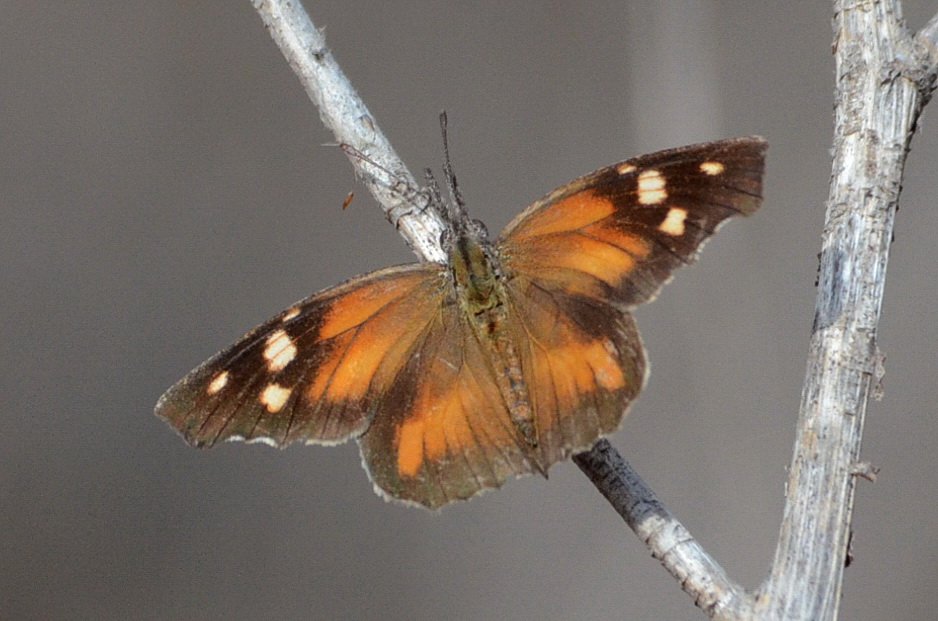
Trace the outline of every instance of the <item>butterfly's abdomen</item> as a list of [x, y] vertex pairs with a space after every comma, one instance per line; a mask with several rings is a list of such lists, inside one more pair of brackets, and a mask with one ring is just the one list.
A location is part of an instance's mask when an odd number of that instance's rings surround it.
[[[489, 350], [496, 382], [509, 413], [510, 419], [526, 445], [533, 449], [538, 445], [534, 416], [517, 349], [507, 328], [507, 305], [500, 301], [488, 309], [471, 317], [474, 330], [482, 343]], [[496, 284], [496, 298], [501, 291], [501, 287]]]

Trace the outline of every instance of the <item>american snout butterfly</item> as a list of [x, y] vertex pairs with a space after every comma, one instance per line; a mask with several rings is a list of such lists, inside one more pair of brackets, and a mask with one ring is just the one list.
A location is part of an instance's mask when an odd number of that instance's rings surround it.
[[510, 476], [540, 472], [616, 430], [647, 378], [644, 349], [630, 309], [653, 299], [675, 269], [694, 260], [701, 245], [730, 217], [751, 214], [760, 206], [766, 142], [757, 136], [706, 143], [653, 153], [605, 167], [558, 188], [522, 211], [492, 243], [481, 226], [467, 218], [446, 159], [454, 197], [444, 242], [448, 263], [417, 263], [378, 270], [317, 293], [289, 307], [198, 367], [162, 395], [155, 411], [195, 446], [210, 446], [221, 440], [261, 441], [280, 447], [294, 442], [334, 444], [357, 438], [366, 470], [383, 496], [432, 508], [502, 485]]

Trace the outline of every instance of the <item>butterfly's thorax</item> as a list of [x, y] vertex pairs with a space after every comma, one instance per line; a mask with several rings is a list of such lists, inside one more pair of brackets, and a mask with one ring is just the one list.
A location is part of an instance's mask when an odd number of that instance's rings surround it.
[[527, 388], [524, 381], [517, 345], [512, 341], [506, 326], [509, 307], [501, 269], [497, 258], [488, 241], [481, 236], [465, 233], [455, 235], [452, 243], [447, 244], [457, 301], [480, 343], [493, 354], [491, 360], [500, 367], [492, 369], [511, 418], [525, 442], [532, 447], [537, 446], [537, 434]]

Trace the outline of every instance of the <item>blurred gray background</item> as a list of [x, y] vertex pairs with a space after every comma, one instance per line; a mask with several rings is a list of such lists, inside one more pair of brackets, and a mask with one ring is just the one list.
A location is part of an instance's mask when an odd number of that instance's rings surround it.
[[[702, 619], [698, 611], [572, 463], [558, 465], [548, 481], [529, 478], [436, 515], [385, 503], [372, 492], [353, 444], [336, 448], [298, 447], [283, 451], [231, 443], [203, 453], [187, 447], [151, 410], [162, 391], [203, 359], [299, 297], [359, 273], [414, 258], [360, 186], [304, 94], [248, 1], [41, 3], [0, 1], [0, 560], [0, 617], [7, 619], [301, 619]], [[378, 2], [304, 1], [341, 63], [402, 156], [416, 170], [441, 163], [437, 113], [449, 110], [455, 165], [471, 211], [496, 231], [527, 203], [581, 173], [644, 152], [702, 140], [757, 133], [770, 140], [764, 207], [754, 218], [729, 225], [653, 304], [637, 312], [654, 371], [646, 391], [613, 442], [731, 575], [753, 588], [764, 578], [774, 551], [814, 304], [814, 281], [829, 171], [832, 83], [830, 10], [826, 2]], [[857, 493], [853, 565], [847, 570], [842, 617], [855, 620], [934, 618], [938, 595], [936, 364], [938, 360], [938, 251], [936, 103], [926, 110], [909, 162], [890, 266], [880, 341], [886, 356], [885, 400], [871, 404], [862, 454], [883, 470], [877, 484], [862, 483]], [[938, 5], [906, 1], [909, 26], [920, 28]], [[358, 195], [346, 212], [340, 206], [350, 189]]]

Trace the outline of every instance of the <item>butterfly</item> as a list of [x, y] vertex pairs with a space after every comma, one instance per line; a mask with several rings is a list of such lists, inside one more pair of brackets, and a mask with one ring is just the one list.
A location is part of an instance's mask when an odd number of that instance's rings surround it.
[[647, 379], [645, 350], [630, 309], [654, 298], [676, 268], [693, 261], [702, 245], [728, 217], [751, 215], [760, 206], [766, 142], [757, 136], [699, 144], [645, 155], [600, 169], [556, 189], [522, 211], [492, 243], [481, 224], [467, 217], [452, 174], [449, 228], [442, 238], [447, 263], [424, 262], [381, 269], [319, 292], [292, 305], [192, 371], [162, 396], [154, 409], [192, 445], [204, 448], [222, 440], [258, 441], [282, 447], [292, 443], [335, 444], [356, 438], [364, 465], [380, 496], [434, 509], [494, 487], [517, 475], [547, 472], [551, 465], [590, 448], [598, 438], [616, 431]]

